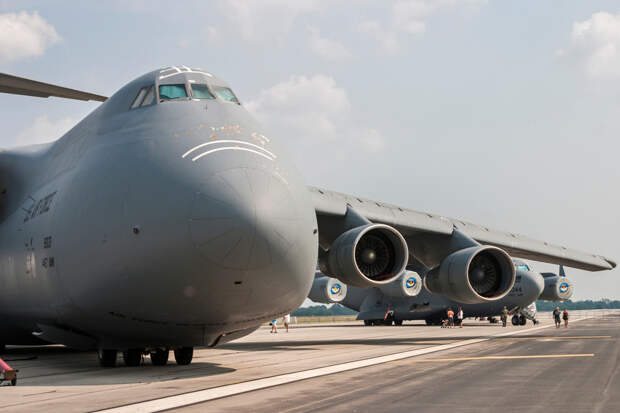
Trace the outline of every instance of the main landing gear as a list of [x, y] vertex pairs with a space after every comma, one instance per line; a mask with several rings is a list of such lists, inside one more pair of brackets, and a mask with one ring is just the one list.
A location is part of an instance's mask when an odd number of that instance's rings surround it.
[[526, 325], [527, 320], [525, 316], [524, 315], [516, 314], [514, 314], [511, 320], [513, 325], [515, 326], [522, 325], [520, 326]]
[[[156, 348], [148, 350], [141, 348], [133, 348], [122, 351], [124, 364], [128, 367], [137, 367], [142, 363], [143, 355], [150, 355], [151, 363], [155, 366], [163, 366], [167, 364], [169, 357], [169, 348]], [[98, 349], [98, 359], [101, 367], [116, 367], [118, 351], [117, 349]], [[182, 347], [174, 349], [175, 360], [178, 365], [189, 365], [193, 358], [193, 347]]]

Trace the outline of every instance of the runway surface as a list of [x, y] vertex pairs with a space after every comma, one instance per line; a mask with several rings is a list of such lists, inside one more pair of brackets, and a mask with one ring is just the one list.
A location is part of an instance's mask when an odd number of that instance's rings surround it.
[[293, 327], [289, 333], [270, 334], [265, 327], [249, 336], [216, 349], [199, 349], [191, 366], [153, 367], [147, 358], [142, 367], [117, 367], [109, 370], [97, 367], [95, 353], [71, 351], [59, 346], [36, 348], [10, 348], [3, 358], [20, 371], [18, 387], [0, 387], [0, 404], [4, 411], [49, 411], [78, 412], [118, 408], [122, 411], [152, 411], [167, 408], [182, 411], [373, 411], [486, 411], [585, 411], [620, 411], [620, 312], [572, 312], [572, 318], [591, 317], [571, 324], [568, 329], [554, 329], [548, 314], [541, 314], [542, 326], [507, 327], [471, 321], [462, 329], [444, 329], [412, 323], [399, 327], [365, 327], [358, 323], [305, 326]]

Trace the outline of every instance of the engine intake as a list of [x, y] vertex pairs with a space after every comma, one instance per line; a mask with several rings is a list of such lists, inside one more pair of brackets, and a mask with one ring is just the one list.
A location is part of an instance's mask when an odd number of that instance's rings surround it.
[[346, 296], [347, 292], [347, 286], [339, 280], [324, 276], [319, 276], [314, 279], [308, 298], [313, 301], [326, 304], [342, 302]]
[[327, 257], [327, 265], [322, 267], [323, 272], [337, 278], [348, 285], [360, 287], [374, 287], [387, 284], [396, 279], [405, 269], [408, 258], [408, 247], [403, 237], [396, 229], [384, 224], [367, 224], [347, 231], [340, 235], [332, 244]]
[[565, 277], [561, 277], [553, 273], [542, 273], [545, 285], [544, 289], [539, 298], [539, 299], [549, 301], [562, 301], [570, 299], [572, 297], [574, 289], [572, 281]]
[[466, 304], [473, 304], [498, 301], [510, 292], [514, 284], [516, 276], [514, 264], [508, 254], [499, 248], [490, 246], [473, 246], [455, 252], [445, 258], [439, 266], [428, 273], [424, 280], [425, 287], [432, 293], [441, 294], [455, 301]]

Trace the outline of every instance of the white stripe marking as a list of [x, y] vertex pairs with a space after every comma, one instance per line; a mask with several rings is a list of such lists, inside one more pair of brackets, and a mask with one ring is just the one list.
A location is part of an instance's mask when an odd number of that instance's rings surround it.
[[[367, 359], [314, 369], [234, 384], [167, 397], [99, 411], [103, 413], [133, 413], [154, 412], [182, 407], [193, 404], [205, 402], [216, 399], [290, 383], [361, 368], [431, 353], [487, 341], [497, 337], [510, 336], [552, 327], [555, 325], [547, 325], [523, 330], [518, 330], [491, 336], [487, 338], [464, 340], [448, 344], [435, 346]], [[573, 323], [590, 317], [586, 317], [572, 320]]]
[[258, 149], [265, 152], [273, 158], [277, 158], [277, 156], [271, 152], [260, 146], [248, 142], [236, 140], [217, 140], [198, 145], [192, 148], [182, 155], [182, 158], [184, 158], [192, 152], [200, 148], [205, 147], [209, 145], [214, 145], [220, 143], [234, 143], [242, 145], [247, 145]]
[[218, 148], [210, 150], [199, 155], [193, 158], [192, 161], [195, 161], [203, 157], [212, 153], [227, 150], [234, 150], [250, 152], [263, 157], [271, 161], [275, 160], [269, 156], [265, 154], [251, 149], [239, 147], [224, 147], [222, 148]]

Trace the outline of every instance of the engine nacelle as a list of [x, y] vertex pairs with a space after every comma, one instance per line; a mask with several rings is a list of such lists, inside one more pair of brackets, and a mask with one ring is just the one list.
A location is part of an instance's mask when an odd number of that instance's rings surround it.
[[439, 266], [428, 273], [424, 279], [425, 286], [429, 292], [443, 295], [454, 301], [466, 304], [473, 304], [498, 301], [509, 293], [515, 282], [516, 274], [514, 265], [509, 255], [499, 248], [491, 246], [473, 246], [455, 252], [445, 258]]
[[561, 277], [553, 273], [542, 273], [545, 285], [543, 291], [539, 297], [539, 299], [549, 301], [562, 301], [570, 299], [572, 297], [574, 289], [572, 281], [565, 277]]
[[347, 285], [338, 280], [330, 277], [321, 276], [314, 279], [308, 298], [315, 302], [327, 304], [342, 302], [346, 296], [347, 290]]
[[346, 284], [363, 288], [370, 287], [376, 287], [390, 283], [398, 277], [405, 269], [408, 259], [408, 247], [403, 237], [396, 229], [384, 224], [367, 224], [347, 231], [342, 234], [333, 242], [327, 255], [327, 265], [321, 264], [323, 272], [338, 279]]
[[417, 272], [407, 270], [400, 275], [397, 279], [388, 284], [382, 285], [379, 288], [382, 293], [388, 296], [396, 298], [403, 298], [414, 297], [418, 295], [422, 288], [422, 280]]

